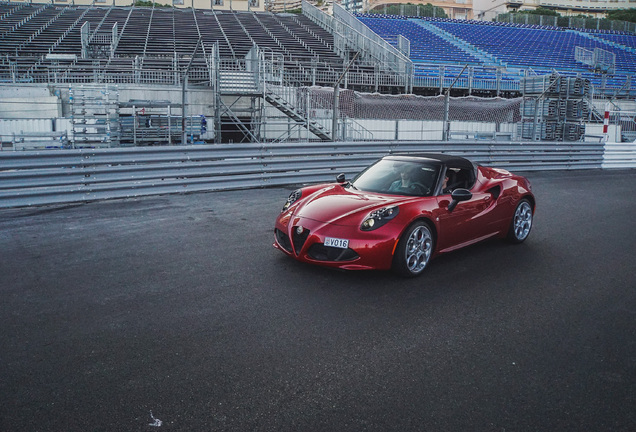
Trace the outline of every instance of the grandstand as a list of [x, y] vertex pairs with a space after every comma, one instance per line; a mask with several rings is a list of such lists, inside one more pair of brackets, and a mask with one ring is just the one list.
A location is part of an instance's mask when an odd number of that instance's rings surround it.
[[[199, 39], [204, 47], [218, 46], [219, 56], [224, 59], [242, 60], [253, 45], [281, 54], [287, 63], [296, 65], [314, 62], [328, 69], [341, 69], [343, 61], [333, 50], [333, 37], [302, 15], [277, 15], [265, 13], [186, 10], [172, 8], [71, 6], [60, 7], [49, 4], [5, 3], [0, 5], [2, 71], [1, 79], [5, 82], [12, 79], [27, 82], [46, 82], [52, 63], [45, 55], [72, 54], [78, 59], [68, 65], [66, 75], [70, 76], [95, 64], [103, 74], [118, 73], [136, 57], [149, 69], [172, 69], [174, 60], [192, 55]], [[108, 49], [92, 51], [106, 53], [102, 58], [81, 53], [83, 44], [92, 47], [100, 44], [98, 36], [111, 33], [114, 25], [118, 27], [116, 36], [107, 40]], [[87, 23], [89, 27], [88, 40], [82, 40], [81, 28]]]
[[[542, 75], [557, 71], [563, 75], [580, 76], [590, 80], [597, 92], [612, 94], [630, 84], [633, 76], [636, 72], [636, 35], [599, 31], [565, 29], [557, 27], [434, 18], [410, 18], [399, 16], [369, 15], [358, 14], [358, 19], [385, 40], [394, 45], [398, 35], [405, 35], [411, 42], [410, 57], [415, 65], [415, 77], [424, 77], [439, 74], [439, 64], [467, 64], [472, 66], [475, 73], [484, 78], [493, 80], [497, 77], [491, 72], [489, 77], [488, 69], [500, 68], [506, 71], [506, 80], [517, 81], [528, 73]], [[599, 49], [614, 54], [615, 60], [611, 75], [600, 73], [594, 65], [587, 65], [577, 61], [575, 54], [577, 46], [589, 50]]]
[[[48, 82], [51, 70], [65, 66], [64, 80], [73, 81], [73, 76], [98, 68], [100, 75], [116, 74], [134, 66], [132, 60], [137, 59], [136, 67], [149, 70], [174, 70], [182, 60], [192, 54], [199, 40], [208, 49], [217, 44], [220, 59], [242, 60], [254, 45], [282, 55], [287, 66], [312, 71], [298, 75], [297, 80], [306, 84], [331, 85], [337, 72], [343, 69], [346, 56], [334, 48], [334, 35], [303, 15], [144, 7], [56, 6], [52, 4], [20, 3], [0, 3], [0, 53], [2, 57], [0, 76], [1, 81]], [[556, 70], [589, 78], [598, 91], [611, 94], [636, 73], [636, 36], [631, 34], [615, 34], [548, 27], [435, 18], [408, 19], [396, 16], [359, 15], [358, 19], [393, 46], [398, 47], [397, 37], [401, 35], [410, 41], [410, 58], [416, 66], [413, 84], [415, 91], [440, 88], [440, 84], [426, 78], [440, 78], [440, 65], [444, 65], [443, 77], [451, 79], [458, 68], [453, 66], [468, 64], [477, 83], [472, 90], [508, 90], [513, 96], [519, 79], [530, 70], [538, 75]], [[576, 61], [574, 54], [576, 46], [592, 50], [596, 48], [616, 54], [616, 64], [613, 76], [595, 74], [593, 68]], [[358, 62], [350, 73], [364, 73], [366, 66]], [[68, 64], [60, 63], [60, 54], [72, 56]], [[501, 82], [496, 86], [479, 84], [479, 80]], [[356, 80], [349, 80], [349, 85], [356, 89]], [[82, 27], [87, 25], [86, 36], [82, 37]], [[377, 66], [371, 65], [372, 73], [377, 74]], [[361, 78], [358, 83], [369, 82]]]
[[[303, 1], [303, 14], [127, 6], [68, 5], [0, 2], [0, 90], [23, 85], [47, 87], [58, 97], [65, 117], [73, 123], [72, 139], [92, 134], [108, 144], [137, 142], [137, 127], [161, 127], [169, 142], [184, 142], [196, 116], [213, 119], [214, 125], [198, 134], [201, 140], [280, 140], [292, 137], [324, 140], [337, 139], [329, 115], [347, 124], [347, 130], [365, 138], [371, 135], [353, 119], [344, 119], [333, 106], [337, 92], [326, 103], [324, 94], [306, 88], [314, 86], [333, 88], [335, 83], [349, 90], [395, 94], [438, 95], [453, 85], [454, 94], [465, 95], [519, 97], [522, 78], [558, 72], [564, 75], [577, 75], [590, 80], [596, 95], [633, 98], [636, 88], [631, 79], [636, 70], [636, 36], [630, 34], [587, 31], [449, 19], [412, 19], [402, 16], [352, 15], [335, 4], [333, 17]], [[611, 75], [595, 69], [595, 65], [578, 61], [574, 53], [577, 48], [610, 52], [615, 60]], [[96, 145], [88, 137], [86, 146]]]

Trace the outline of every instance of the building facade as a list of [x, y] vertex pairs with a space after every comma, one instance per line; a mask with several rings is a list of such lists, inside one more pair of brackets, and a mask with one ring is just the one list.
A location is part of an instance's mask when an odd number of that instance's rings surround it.
[[[400, 5], [404, 15], [417, 15], [417, 8], [430, 4], [436, 7], [442, 8], [445, 12], [447, 17], [455, 19], [474, 19], [473, 8], [473, 0], [396, 0], [364, 0], [364, 5], [361, 11], [365, 12], [372, 9], [376, 12], [380, 12], [383, 6], [396, 5]], [[343, 8], [345, 4], [343, 0]]]
[[523, 10], [533, 10], [539, 8], [545, 8], [554, 10], [564, 16], [581, 15], [592, 15], [599, 18], [603, 17], [607, 12], [612, 10], [636, 8], [636, 0], [474, 0], [474, 13], [476, 18], [489, 20], [497, 16], [498, 14]]
[[[252, 10], [255, 11], [265, 11], [270, 2], [278, 1], [280, 0], [158, 0], [153, 3], [159, 6], [173, 6], [179, 8], [187, 8], [225, 10], [246, 11]], [[55, 5], [69, 5], [86, 6], [90, 5], [103, 6], [118, 6], [122, 7], [131, 6], [135, 0], [38, 0], [11, 0], [15, 3], [51, 3]]]

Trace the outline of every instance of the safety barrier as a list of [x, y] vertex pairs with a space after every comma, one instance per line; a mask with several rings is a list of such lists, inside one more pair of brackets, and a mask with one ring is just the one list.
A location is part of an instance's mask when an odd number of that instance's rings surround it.
[[627, 168], [636, 168], [636, 142], [632, 143], [607, 143], [605, 146], [605, 150], [603, 158], [602, 168], [606, 169]]
[[452, 142], [365, 142], [228, 144], [183, 146], [0, 152], [0, 208], [76, 202], [186, 192], [230, 190], [291, 185], [334, 180], [337, 174], [344, 173], [349, 178], [374, 161], [389, 153], [441, 152], [462, 155], [480, 164], [519, 171], [590, 169], [601, 168], [604, 154], [603, 144], [594, 143], [520, 142]]

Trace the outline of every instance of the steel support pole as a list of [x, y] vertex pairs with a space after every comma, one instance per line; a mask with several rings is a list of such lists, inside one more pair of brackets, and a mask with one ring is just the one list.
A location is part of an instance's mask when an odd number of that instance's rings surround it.
[[181, 141], [181, 145], [185, 145], [187, 140], [186, 127], [186, 86], [188, 78], [187, 77], [187, 70], [182, 79], [182, 115], [181, 130], [182, 134]]
[[463, 68], [460, 73], [446, 90], [445, 95], [444, 121], [442, 134], [442, 141], [449, 141], [450, 131], [449, 112], [450, 106], [449, 108], [450, 102], [450, 92], [453, 87], [457, 81], [468, 67], [467, 63]]
[[360, 53], [359, 50], [351, 60], [339, 78], [334, 85], [333, 113], [332, 122], [332, 141], [338, 141], [338, 120], [339, 112], [338, 114], [339, 100], [339, 85], [342, 80], [343, 79], [355, 60], [356, 60]]

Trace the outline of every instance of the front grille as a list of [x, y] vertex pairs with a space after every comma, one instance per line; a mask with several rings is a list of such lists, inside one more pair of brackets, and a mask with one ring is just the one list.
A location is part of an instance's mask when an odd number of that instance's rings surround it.
[[298, 234], [295, 226], [292, 231], [292, 240], [294, 248], [296, 255], [298, 255], [303, 246], [307, 239], [310, 233], [310, 231], [306, 229], [304, 229], [302, 233]]
[[275, 233], [276, 239], [278, 243], [282, 248], [291, 253], [293, 252], [292, 250], [291, 243], [288, 236], [284, 233], [281, 231], [277, 229], [275, 229]]
[[356, 259], [359, 257], [355, 251], [349, 248], [345, 249], [324, 246], [324, 244], [317, 243], [311, 246], [306, 254], [312, 259], [322, 261], [332, 261], [336, 262], [343, 261], [351, 261]]

